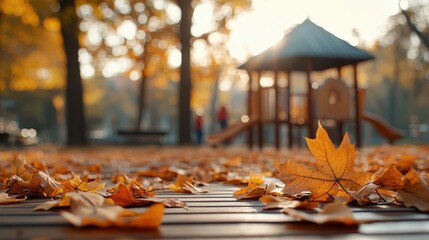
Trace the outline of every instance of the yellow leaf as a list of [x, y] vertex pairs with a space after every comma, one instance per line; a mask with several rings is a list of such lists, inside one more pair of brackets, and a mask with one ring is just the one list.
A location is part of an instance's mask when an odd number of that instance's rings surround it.
[[169, 185], [169, 188], [174, 191], [183, 193], [187, 193], [198, 194], [208, 192], [199, 188], [198, 188], [192, 184], [193, 180], [193, 178], [192, 177], [188, 177], [184, 175], [178, 174], [175, 182]]
[[347, 195], [350, 197], [351, 191], [355, 191], [361, 188], [370, 178], [370, 174], [366, 173], [361, 173], [355, 172], [353, 167], [356, 153], [354, 147], [349, 140], [348, 134], [346, 133], [343, 140], [338, 149], [335, 148], [327, 133], [319, 123], [319, 127], [317, 131], [315, 139], [306, 139], [309, 148], [316, 160], [314, 168], [310, 168], [306, 166], [290, 161], [283, 163], [277, 163], [276, 165], [279, 172], [278, 177], [285, 185], [282, 191], [283, 193], [293, 195], [305, 191], [310, 191], [312, 194], [310, 200], [326, 201], [333, 197], [343, 197]]

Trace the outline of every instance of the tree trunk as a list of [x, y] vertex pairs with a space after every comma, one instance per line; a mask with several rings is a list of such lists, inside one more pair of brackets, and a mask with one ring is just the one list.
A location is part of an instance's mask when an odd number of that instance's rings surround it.
[[191, 84], [191, 72], [190, 74], [191, 60], [190, 56], [191, 42], [190, 44], [191, 36], [192, 12], [191, 0], [182, 0], [178, 1], [182, 14], [180, 25], [181, 52], [182, 56], [181, 58], [182, 60], [180, 70], [179, 95], [179, 106], [178, 110], [179, 120], [179, 144], [185, 145], [191, 143], [191, 115], [190, 106]]
[[147, 50], [148, 42], [146, 39], [144, 46], [144, 55], [143, 57], [144, 67], [142, 71], [142, 75], [139, 87], [139, 94], [137, 114], [137, 120], [135, 128], [136, 131], [140, 130], [141, 123], [144, 118], [143, 115], [144, 115], [146, 92], [147, 85], [146, 80], [146, 76], [145, 72], [148, 65]]
[[74, 0], [61, 0], [59, 1], [61, 9], [59, 13], [59, 17], [61, 24], [61, 33], [63, 38], [65, 55], [66, 55], [66, 88], [65, 97], [67, 140], [67, 145], [83, 145], [87, 144], [84, 113], [83, 96], [83, 88], [80, 73], [80, 68], [78, 60], [78, 52], [79, 48], [78, 35], [78, 18], [75, 9], [76, 9]]

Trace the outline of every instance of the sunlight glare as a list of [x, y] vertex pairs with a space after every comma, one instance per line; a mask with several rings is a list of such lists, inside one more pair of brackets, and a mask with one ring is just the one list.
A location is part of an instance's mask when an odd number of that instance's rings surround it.
[[136, 35], [137, 27], [132, 20], [125, 20], [118, 26], [117, 31], [118, 34], [127, 39], [130, 40], [134, 39], [135, 35]]
[[131, 8], [129, 0], [115, 0], [114, 3], [114, 7], [122, 14], [129, 14], [131, 12]]
[[245, 123], [249, 122], [250, 119], [248, 115], [242, 115], [240, 119], [241, 121], [241, 122]]
[[193, 24], [191, 30], [192, 35], [197, 37], [202, 35], [214, 29], [213, 18], [213, 8], [212, 4], [206, 1], [207, 2], [203, 2], [196, 6], [194, 11], [193, 18]]
[[42, 80], [45, 80], [49, 78], [50, 77], [50, 73], [48, 69], [44, 68], [39, 68], [37, 71], [37, 77]]
[[139, 80], [141, 78], [141, 74], [140, 71], [134, 70], [130, 72], [129, 76], [130, 80], [135, 81]]
[[110, 33], [105, 39], [105, 42], [107, 46], [112, 47], [120, 46], [124, 44], [124, 39], [123, 37], [116, 34], [114, 34]]
[[232, 87], [232, 83], [229, 79], [225, 79], [221, 81], [219, 85], [219, 89], [221, 92], [225, 92], [229, 91]]
[[83, 79], [87, 79], [93, 76], [94, 76], [95, 72], [95, 70], [93, 66], [89, 64], [81, 64], [80, 67], [80, 72], [81, 76]]
[[261, 86], [266, 88], [271, 87], [274, 85], [274, 79], [272, 77], [266, 76], [262, 76], [260, 79], [260, 84]]
[[[307, 18], [346, 41], [351, 42], [357, 38], [352, 29], [355, 29], [364, 43], [369, 44], [384, 34], [382, 27], [388, 17], [398, 12], [398, 8], [397, 3], [392, 5], [391, 0], [378, 0], [380, 1], [366, 0], [357, 1], [353, 0], [328, 0], [324, 1], [316, 0], [304, 0], [300, 1], [290, 0], [253, 0], [251, 10], [241, 14], [228, 24], [231, 30], [231, 35], [230, 40], [227, 45], [232, 57], [236, 59], [240, 62], [244, 62], [250, 56], [256, 55], [278, 42], [291, 27], [301, 23]], [[401, 2], [407, 2], [403, 0]]]
[[102, 75], [107, 78], [112, 77], [118, 74], [122, 73], [126, 71], [131, 67], [133, 66], [133, 62], [128, 58], [124, 57], [116, 59], [111, 59], [107, 61], [104, 65], [102, 69]]
[[171, 3], [167, 3], [166, 7], [166, 11], [168, 16], [167, 23], [170, 24], [175, 24], [179, 22], [181, 18], [181, 12], [180, 8], [176, 5]]
[[168, 50], [168, 66], [171, 68], [178, 68], [181, 64], [181, 54], [180, 50], [174, 47], [170, 47]]

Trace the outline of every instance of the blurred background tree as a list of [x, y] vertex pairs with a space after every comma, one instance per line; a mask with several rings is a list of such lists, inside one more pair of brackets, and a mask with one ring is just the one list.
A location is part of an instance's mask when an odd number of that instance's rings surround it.
[[[125, 128], [144, 129], [161, 129], [168, 130], [167, 143], [189, 143], [191, 139], [191, 116], [196, 111], [206, 112], [205, 119], [208, 124], [221, 103], [230, 103], [232, 120], [244, 113], [247, 77], [246, 73], [237, 70], [238, 60], [233, 58], [229, 44], [231, 23], [241, 14], [251, 9], [252, 0], [200, 0], [186, 1], [164, 0], [77, 0], [73, 1], [43, 0], [3, 0], [0, 5], [0, 90], [0, 117], [18, 122], [21, 127], [35, 127], [45, 141], [66, 141], [66, 122], [72, 123], [81, 116], [85, 117], [86, 126], [78, 127], [80, 142], [85, 142], [86, 130], [92, 141], [115, 141], [116, 130]], [[359, 69], [364, 83], [368, 85], [366, 109], [380, 115], [396, 126], [405, 129], [416, 122], [424, 131], [424, 124], [429, 122], [429, 113], [426, 109], [429, 95], [429, 53], [424, 41], [415, 29], [428, 38], [428, 5], [426, 1], [400, 1], [401, 9], [386, 22], [389, 30], [373, 45], [359, 41], [361, 46], [376, 55], [376, 60], [365, 64]], [[77, 27], [76, 37], [79, 42], [78, 48], [72, 51], [77, 53], [79, 68], [67, 71], [67, 57], [60, 31], [68, 21]], [[73, 74], [74, 83], [82, 82], [83, 97], [69, 93], [77, 99], [83, 98], [83, 108], [72, 115], [66, 113], [67, 107], [66, 102], [66, 73]], [[74, 3], [77, 20], [64, 19], [61, 4]], [[184, 37], [180, 30], [182, 11], [186, 6], [189, 11], [187, 29], [190, 35]], [[181, 53], [184, 43], [189, 43], [189, 59]], [[368, 130], [367, 141], [375, 141], [373, 130]], [[180, 75], [180, 68], [189, 69], [189, 75]], [[359, 40], [359, 31], [354, 33]], [[214, 126], [206, 129], [213, 131]], [[71, 120], [65, 121], [66, 115]]]

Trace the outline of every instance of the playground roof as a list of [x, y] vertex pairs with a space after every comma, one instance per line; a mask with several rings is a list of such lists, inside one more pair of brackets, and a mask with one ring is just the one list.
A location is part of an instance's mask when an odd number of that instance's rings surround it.
[[311, 70], [318, 71], [336, 67], [340, 67], [350, 65], [375, 58], [371, 54], [353, 46], [317, 25], [307, 18], [304, 22], [296, 26], [277, 43], [260, 54], [252, 57], [245, 63], [238, 68], [249, 70], [274, 70], [297, 71], [306, 71], [309, 63], [311, 63]]

